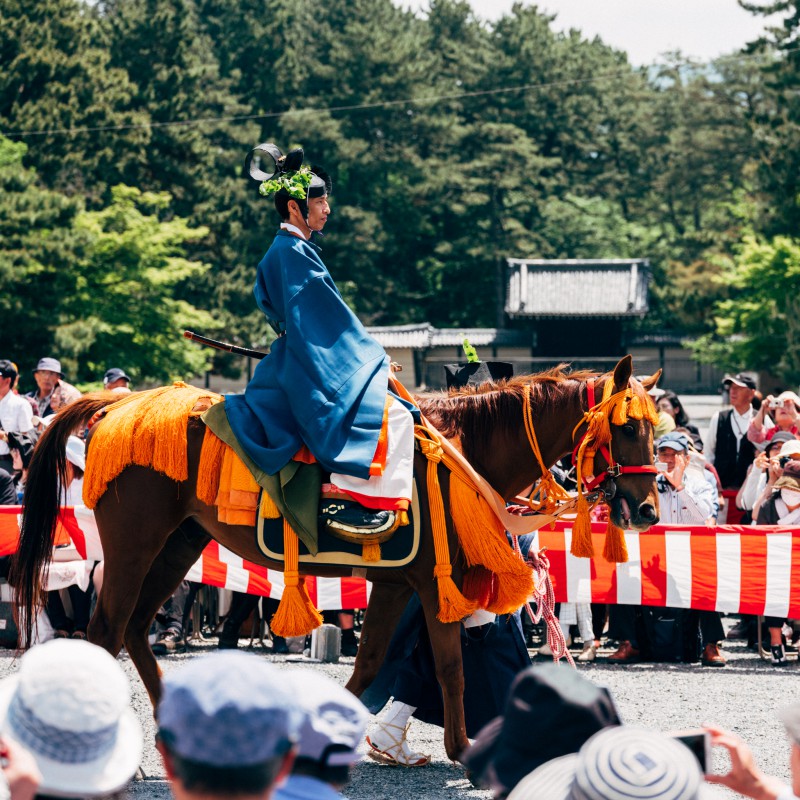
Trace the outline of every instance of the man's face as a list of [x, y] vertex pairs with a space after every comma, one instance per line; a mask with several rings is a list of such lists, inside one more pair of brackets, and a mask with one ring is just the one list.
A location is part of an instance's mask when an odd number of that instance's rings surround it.
[[55, 372], [47, 370], [39, 370], [33, 373], [41, 395], [44, 396], [51, 393], [59, 379], [59, 374]]
[[312, 198], [307, 201], [308, 213], [307, 223], [309, 228], [313, 231], [321, 232], [327, 221], [330, 211], [330, 207], [327, 199], [327, 195], [324, 196]]
[[664, 462], [667, 466], [667, 471], [672, 472], [678, 459], [683, 460], [685, 455], [683, 452], [678, 452], [668, 447], [664, 447], [657, 450], [657, 456], [658, 460]]
[[0, 377], [0, 397], [4, 397], [12, 387], [13, 381], [10, 377]]
[[120, 387], [127, 388], [128, 384], [128, 380], [124, 378], [120, 378], [106, 384], [105, 389], [109, 391]]
[[730, 402], [736, 409], [745, 408], [750, 405], [755, 394], [755, 390], [744, 387], [731, 383], [729, 388]]

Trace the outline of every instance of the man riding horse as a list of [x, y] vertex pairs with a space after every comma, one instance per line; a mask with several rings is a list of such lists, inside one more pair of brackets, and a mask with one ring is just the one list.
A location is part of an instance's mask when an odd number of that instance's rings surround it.
[[245, 451], [268, 475], [278, 473], [291, 459], [309, 461], [309, 453], [330, 475], [330, 484], [324, 484], [320, 515], [332, 533], [356, 542], [383, 541], [400, 525], [406, 523], [411, 494], [413, 462], [413, 407], [388, 389], [390, 362], [384, 350], [369, 334], [344, 301], [320, 257], [320, 248], [311, 240], [314, 233], [320, 234], [330, 214], [331, 179], [321, 168], [303, 166], [303, 149], [294, 149], [284, 156], [274, 144], [261, 144], [247, 157], [250, 175], [261, 182], [260, 194], [273, 197], [282, 222], [273, 242], [258, 267], [254, 291], [257, 304], [277, 334], [268, 356], [260, 361], [243, 395], [228, 395], [224, 404], [229, 424]]

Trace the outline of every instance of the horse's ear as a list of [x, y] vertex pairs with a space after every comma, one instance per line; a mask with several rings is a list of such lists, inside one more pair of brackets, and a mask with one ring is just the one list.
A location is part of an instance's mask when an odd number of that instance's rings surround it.
[[632, 374], [632, 357], [630, 354], [623, 357], [614, 368], [613, 376], [614, 386], [615, 390], [620, 391], [627, 388]]
[[647, 391], [655, 387], [662, 374], [662, 369], [660, 369], [651, 376], [643, 379], [641, 381], [643, 388]]

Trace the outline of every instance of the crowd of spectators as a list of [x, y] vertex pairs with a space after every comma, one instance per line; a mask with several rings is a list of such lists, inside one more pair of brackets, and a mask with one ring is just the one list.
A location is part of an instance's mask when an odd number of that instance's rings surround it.
[[[800, 705], [790, 705], [781, 714], [790, 745], [791, 785], [761, 772], [747, 744], [733, 733], [709, 724], [692, 732], [660, 732], [625, 724], [609, 691], [569, 668], [553, 664], [521, 671], [514, 681], [502, 713], [482, 728], [462, 756], [470, 780], [497, 799], [520, 800], [629, 799], [703, 800], [705, 783], [721, 785], [755, 800], [796, 800], [800, 786]], [[258, 800], [342, 800], [357, 761], [369, 714], [362, 703], [337, 683], [319, 672], [297, 667], [281, 668], [251, 654], [218, 651], [183, 664], [166, 674], [156, 709], [156, 742], [173, 795], [178, 800], [248, 797]], [[143, 754], [143, 731], [131, 706], [129, 683], [117, 660], [88, 642], [58, 640], [35, 646], [22, 657], [18, 672], [0, 682], [0, 793], [14, 800], [54, 797], [73, 798], [125, 797]], [[726, 768], [715, 773], [708, 759], [716, 746], [728, 755]], [[686, 733], [701, 747], [686, 746]]]
[[[649, 391], [660, 413], [655, 448], [661, 524], [694, 525], [738, 524], [797, 525], [800, 520], [800, 430], [797, 423], [800, 412], [800, 397], [792, 391], [778, 391], [763, 397], [757, 392], [754, 378], [743, 372], [723, 380], [731, 406], [713, 414], [706, 432], [692, 424], [677, 394], [656, 387]], [[583, 644], [579, 661], [593, 661], [607, 622], [609, 641], [618, 643], [617, 650], [607, 658], [609, 664], [628, 664], [646, 659], [698, 661], [707, 666], [724, 667], [727, 663], [720, 646], [726, 637], [719, 612], [629, 606], [579, 605], [563, 603], [558, 617], [568, 644], [576, 632]], [[756, 619], [746, 616], [727, 633], [727, 639], [746, 638], [750, 647], [767, 647], [773, 666], [785, 666], [787, 648], [793, 649], [791, 620], [774, 617], [765, 617], [766, 632], [757, 630]], [[668, 622], [672, 629], [682, 628], [683, 645], [676, 645], [671, 657], [654, 653], [654, 637], [663, 636]], [[547, 643], [538, 650], [539, 655], [553, 655]]]

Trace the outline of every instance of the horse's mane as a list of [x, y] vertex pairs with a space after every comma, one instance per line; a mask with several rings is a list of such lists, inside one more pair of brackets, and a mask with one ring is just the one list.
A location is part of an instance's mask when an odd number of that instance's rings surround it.
[[590, 377], [598, 377], [599, 373], [587, 370], [569, 372], [567, 366], [562, 364], [547, 371], [537, 374], [516, 376], [511, 379], [472, 385], [446, 392], [436, 392], [416, 397], [421, 411], [446, 438], [460, 440], [466, 456], [471, 457], [467, 451], [472, 443], [489, 441], [489, 433], [499, 429], [511, 432], [520, 425], [525, 386], [530, 386], [531, 402], [534, 418], [544, 411], [554, 408], [571, 392]]

